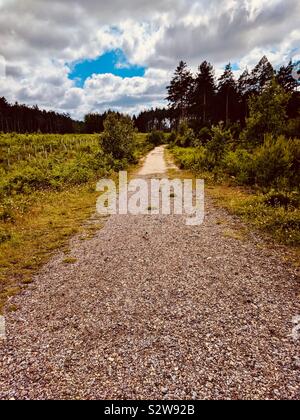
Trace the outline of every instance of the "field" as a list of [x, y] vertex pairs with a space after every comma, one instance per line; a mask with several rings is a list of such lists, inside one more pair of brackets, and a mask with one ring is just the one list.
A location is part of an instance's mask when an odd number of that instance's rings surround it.
[[[207, 152], [205, 148], [195, 148], [171, 147], [170, 151], [178, 166], [182, 169], [190, 171], [200, 178], [206, 179], [207, 191], [211, 197], [212, 196], [216, 203], [227, 209], [230, 212], [237, 215], [252, 226], [268, 235], [277, 242], [293, 248], [298, 252], [300, 244], [300, 212], [299, 189], [295, 186], [288, 188], [283, 187], [279, 189], [269, 184], [262, 186], [245, 182], [233, 176], [226, 166], [226, 155], [223, 166], [219, 167], [217, 166], [212, 170], [208, 170], [206, 165], [206, 154]], [[245, 163], [247, 166], [252, 156], [250, 154], [248, 159]], [[265, 158], [271, 162], [271, 153]], [[272, 179], [276, 179], [276, 174], [274, 171]], [[288, 185], [285, 179], [282, 185]], [[268, 167], [266, 163], [261, 167], [263, 168]], [[291, 166], [288, 167], [292, 176]], [[300, 173], [297, 167], [294, 171]], [[278, 164], [278, 159], [274, 161]], [[283, 171], [279, 171], [281, 176]]]
[[[97, 195], [95, 185], [97, 180], [128, 166], [128, 162], [117, 160], [104, 153], [100, 145], [99, 135], [35, 135], [1, 134], [0, 139], [0, 313], [5, 301], [32, 281], [32, 276], [41, 265], [48, 260], [54, 250], [63, 246], [67, 257], [68, 251], [66, 245], [70, 236], [77, 233], [87, 240], [101, 224], [101, 219], [95, 218], [93, 224], [83, 222], [94, 213]], [[136, 160], [148, 149], [145, 135], [137, 135]]]

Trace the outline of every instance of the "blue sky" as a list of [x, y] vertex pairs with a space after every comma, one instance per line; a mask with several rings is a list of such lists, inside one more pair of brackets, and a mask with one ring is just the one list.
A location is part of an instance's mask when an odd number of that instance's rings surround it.
[[77, 87], [83, 87], [85, 80], [92, 76], [94, 74], [112, 74], [123, 78], [144, 77], [146, 69], [144, 67], [130, 64], [127, 59], [123, 51], [119, 49], [115, 50], [109, 51], [95, 59], [91, 60], [86, 60], [75, 63], [71, 65], [71, 71], [69, 75], [70, 79], [75, 81]]

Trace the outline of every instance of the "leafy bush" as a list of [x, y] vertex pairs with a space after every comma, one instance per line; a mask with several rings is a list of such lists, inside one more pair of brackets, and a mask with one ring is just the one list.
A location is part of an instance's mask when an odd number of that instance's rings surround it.
[[201, 145], [205, 146], [212, 138], [212, 134], [211, 130], [207, 127], [203, 127], [200, 131], [197, 137], [199, 140], [201, 144]]
[[156, 147], [161, 145], [165, 143], [165, 136], [163, 132], [162, 131], [154, 130], [156, 131], [152, 131], [149, 135], [148, 133], [147, 139], [149, 143]]
[[176, 140], [176, 144], [183, 147], [191, 147], [194, 143], [196, 139], [194, 132], [189, 126], [186, 120], [185, 120], [181, 122], [181, 123], [178, 130], [178, 135]]
[[173, 154], [176, 162], [181, 169], [185, 169], [194, 171], [198, 172], [202, 171], [205, 166], [205, 150], [203, 147], [195, 149], [196, 148], [186, 148], [175, 147], [173, 150]]
[[296, 187], [299, 187], [299, 170], [300, 148], [300, 140], [287, 140], [283, 135], [275, 139], [271, 136], [267, 136], [262, 146], [257, 149], [254, 154], [255, 166], [256, 181], [259, 186], [266, 187], [275, 187], [281, 189], [288, 189]]
[[232, 136], [230, 130], [224, 130], [221, 126], [217, 126], [212, 128], [212, 139], [207, 145], [206, 162], [206, 166], [208, 170], [214, 170], [218, 168], [223, 167], [224, 163], [223, 161], [228, 150], [230, 142], [233, 142]]
[[169, 136], [168, 139], [168, 143], [171, 145], [175, 145], [176, 143], [177, 137], [177, 133], [174, 131], [172, 131]]
[[101, 143], [104, 153], [112, 155], [114, 159], [121, 160], [126, 159], [130, 162], [135, 162], [135, 157], [134, 153], [136, 144], [135, 134], [135, 130], [134, 125], [130, 117], [119, 115], [114, 113], [110, 113], [106, 119], [104, 123], [104, 131], [101, 137]]
[[230, 176], [235, 177], [238, 184], [245, 184], [249, 185], [254, 184], [255, 180], [255, 171], [253, 155], [248, 152], [247, 150], [243, 149], [238, 149], [235, 151], [230, 150], [225, 156], [223, 161], [224, 167], [224, 171]]

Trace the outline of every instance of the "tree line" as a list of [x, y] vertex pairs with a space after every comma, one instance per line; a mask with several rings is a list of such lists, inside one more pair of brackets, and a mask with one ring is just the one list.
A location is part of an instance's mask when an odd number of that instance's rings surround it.
[[300, 106], [300, 95], [297, 91], [298, 83], [295, 77], [295, 65], [290, 61], [287, 66], [283, 65], [276, 71], [265, 55], [251, 72], [247, 68], [237, 80], [229, 62], [220, 78], [216, 81], [214, 66], [205, 60], [199, 67], [195, 76], [184, 61], [180, 62], [170, 83], [167, 88], [169, 105], [168, 109], [146, 111], [137, 116], [137, 125], [141, 131], [148, 131], [155, 129], [178, 128], [179, 122], [184, 119], [189, 121], [190, 126], [196, 130], [222, 122], [227, 126], [237, 123], [244, 127], [249, 114], [249, 106], [250, 98], [261, 95], [267, 85], [274, 80], [285, 92], [290, 94], [290, 99], [287, 108], [287, 118], [294, 118], [298, 117]]
[[[84, 121], [77, 121], [71, 118], [70, 114], [62, 114], [52, 111], [40, 110], [37, 105], [32, 107], [22, 104], [16, 103], [11, 105], [4, 97], [0, 97], [0, 132], [7, 133], [13, 132], [22, 134], [29, 133], [62, 134], [70, 134], [75, 133], [90, 134], [102, 132], [104, 131], [104, 123], [108, 115], [109, 115], [113, 112], [109, 110], [101, 114], [99, 113], [90, 113], [84, 116]], [[113, 113], [120, 116], [120, 113]]]
[[[298, 83], [294, 75], [295, 67], [292, 62], [282, 66], [276, 71], [265, 55], [251, 72], [247, 69], [236, 80], [231, 64], [228, 64], [220, 78], [216, 80], [214, 66], [205, 60], [200, 66], [195, 76], [189, 69], [187, 64], [181, 60], [167, 89], [167, 95], [168, 107], [146, 110], [137, 115], [133, 115], [133, 123], [140, 132], [150, 132], [154, 130], [169, 131], [177, 129], [182, 118], [188, 120], [191, 127], [197, 131], [204, 127], [209, 127], [221, 121], [227, 126], [237, 123], [243, 128], [249, 115], [249, 101], [251, 97], [261, 95], [267, 85], [273, 80], [291, 95], [287, 107], [287, 115], [289, 119], [298, 117], [300, 106], [300, 94], [297, 90]], [[82, 121], [74, 121], [69, 114], [62, 114], [52, 111], [40, 110], [37, 106], [31, 107], [17, 103], [13, 105], [8, 103], [5, 98], [0, 98], [0, 132], [35, 133], [33, 132], [64, 134], [69, 133], [92, 133], [104, 131], [104, 122], [111, 110], [102, 114], [96, 113], [87, 114]]]
[[68, 114], [62, 114], [52, 111], [40, 110], [37, 106], [31, 107], [21, 104], [16, 103], [12, 105], [8, 103], [4, 97], [0, 97], [0, 132], [10, 133], [8, 132], [25, 133], [35, 133], [39, 132], [44, 133], [49, 133], [62, 134], [73, 133], [80, 130], [81, 123], [73, 120]]

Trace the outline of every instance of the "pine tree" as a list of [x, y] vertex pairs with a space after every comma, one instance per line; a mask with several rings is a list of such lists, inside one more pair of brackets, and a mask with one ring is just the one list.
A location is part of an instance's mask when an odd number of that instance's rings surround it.
[[263, 56], [262, 58], [257, 65], [253, 70], [251, 74], [251, 91], [254, 93], [261, 94], [265, 87], [273, 80], [275, 72], [273, 67], [266, 56]]
[[211, 121], [213, 117], [213, 103], [215, 96], [216, 92], [216, 88], [214, 74], [214, 70], [212, 65], [206, 61], [205, 61], [199, 66], [199, 70], [195, 80], [191, 100], [192, 110], [193, 114], [200, 119], [204, 127], [207, 121]]
[[277, 81], [283, 88], [286, 92], [292, 92], [296, 89], [298, 84], [296, 79], [293, 77], [294, 65], [292, 61], [290, 61], [288, 65], [280, 67], [280, 68], [276, 76]]
[[240, 108], [240, 119], [243, 123], [244, 124], [246, 119], [248, 115], [248, 102], [251, 95], [251, 76], [247, 68], [242, 74], [239, 79], [237, 84], [238, 94], [239, 94], [241, 107]]
[[187, 117], [188, 110], [190, 103], [190, 99], [191, 91], [193, 84], [193, 79], [192, 75], [185, 62], [181, 61], [175, 72], [174, 76], [170, 84], [167, 88], [168, 92], [168, 97], [166, 98], [169, 102], [170, 106], [179, 113], [179, 119], [183, 119]]
[[238, 82], [238, 91], [241, 96], [249, 96], [249, 95], [251, 91], [251, 76], [248, 69], [246, 69], [242, 74], [239, 79]]
[[238, 98], [238, 94], [236, 82], [233, 74], [231, 65], [230, 63], [226, 66], [224, 74], [220, 77], [219, 81], [218, 90], [218, 104], [220, 108], [219, 114], [223, 120], [225, 120], [227, 127], [231, 121], [235, 119], [235, 118], [239, 100]]

